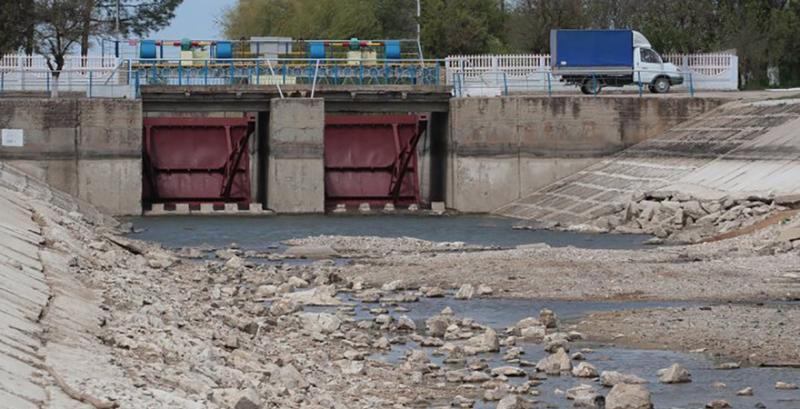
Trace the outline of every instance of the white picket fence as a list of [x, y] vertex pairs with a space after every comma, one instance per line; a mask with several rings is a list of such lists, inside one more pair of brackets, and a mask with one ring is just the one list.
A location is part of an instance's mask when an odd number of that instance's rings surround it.
[[[120, 68], [120, 60], [112, 56], [67, 56], [64, 66], [59, 75], [58, 86], [59, 92], [84, 92], [90, 97], [131, 97], [133, 93], [125, 77], [127, 71]], [[0, 56], [0, 93], [17, 91], [26, 92], [50, 92], [54, 86], [53, 76], [45, 58], [40, 55], [24, 55], [13, 54]]]
[[[445, 67], [448, 83], [454, 86], [456, 95], [471, 96], [489, 96], [520, 92], [554, 92], [573, 89], [564, 85], [551, 73], [550, 56], [546, 54], [527, 54], [525, 55], [458, 55], [445, 58]], [[685, 84], [679, 87], [689, 87], [689, 80], [696, 90], [738, 90], [738, 56], [728, 53], [709, 53], [707, 54], [670, 54], [664, 56], [665, 60], [673, 63], [688, 74]]]

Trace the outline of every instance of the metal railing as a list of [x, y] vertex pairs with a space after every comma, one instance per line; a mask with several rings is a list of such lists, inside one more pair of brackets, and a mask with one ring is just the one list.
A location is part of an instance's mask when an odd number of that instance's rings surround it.
[[[479, 76], [474, 75], [474, 71], [467, 70], [463, 71], [451, 70], [448, 74], [448, 79], [453, 88], [453, 95], [457, 97], [482, 97], [505, 96], [513, 94], [540, 94], [544, 93], [551, 97], [554, 93], [574, 92], [579, 86], [565, 84], [558, 76], [547, 70], [530, 73], [523, 77], [511, 78], [507, 73], [500, 71], [486, 72]], [[598, 73], [587, 72], [582, 76], [588, 81], [593, 95], [597, 96], [603, 88], [619, 89], [612, 85], [606, 85]], [[631, 85], [636, 86], [640, 97], [644, 96], [645, 92], [650, 92], [648, 84], [642, 81], [642, 73], [655, 73], [655, 71], [637, 70], [634, 73], [634, 81]], [[695, 83], [695, 74], [691, 72], [682, 72], [684, 79], [682, 86], [685, 86], [689, 96], [694, 97], [696, 92]]]
[[[524, 93], [575, 93], [576, 87], [566, 84], [550, 71], [548, 55], [509, 55], [505, 56], [457, 56], [442, 60], [393, 60], [336, 58], [320, 59], [286, 58], [227, 59], [134, 59], [118, 60], [106, 57], [70, 58], [59, 76], [59, 92], [83, 92], [89, 97], [139, 98], [142, 85], [206, 86], [251, 85], [275, 85], [282, 96], [282, 86], [309, 85], [313, 94], [322, 86], [381, 86], [400, 85], [423, 86], [452, 86], [453, 95], [461, 97], [474, 96], [500, 96]], [[0, 94], [15, 91], [30, 91], [51, 92], [55, 83], [43, 57], [15, 56], [0, 57]], [[698, 77], [707, 78], [690, 70], [684, 70], [685, 87], [692, 96], [697, 88]], [[732, 64], [736, 56], [726, 59], [716, 56], [691, 61], [706, 64]], [[640, 96], [647, 89], [645, 84], [638, 89]], [[635, 71], [636, 80], [643, 73]], [[599, 77], [587, 72], [588, 77]]]
[[361, 86], [382, 85], [443, 85], [447, 82], [443, 75], [442, 60], [391, 60], [313, 59], [239, 59], [217, 60], [202, 59], [162, 60], [127, 60], [129, 80], [137, 91], [144, 85], [235, 85], [239, 84], [260, 85], [311, 85], [314, 89], [320, 85], [357, 85]]
[[[516, 55], [459, 55], [447, 57], [445, 61], [445, 68], [448, 79], [452, 78], [455, 72], [467, 79], [479, 78], [499, 72], [505, 73], [511, 92], [521, 92], [542, 91], [547, 72], [551, 72], [550, 56], [546, 54], [520, 54]], [[690, 54], [667, 54], [663, 56], [665, 61], [673, 63], [680, 68], [683, 74], [692, 78], [694, 89], [709, 90], [738, 90], [738, 57], [728, 51], [720, 53]], [[568, 90], [556, 81], [553, 85], [554, 90], [563, 91]], [[688, 88], [688, 83], [678, 88]]]

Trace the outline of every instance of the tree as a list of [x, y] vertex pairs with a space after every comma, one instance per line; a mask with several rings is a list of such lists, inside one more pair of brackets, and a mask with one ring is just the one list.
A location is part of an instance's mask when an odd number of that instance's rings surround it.
[[51, 97], [58, 98], [58, 80], [64, 65], [66, 56], [81, 37], [83, 28], [83, 18], [86, 12], [86, 0], [36, 0], [34, 6], [34, 16], [36, 23], [34, 31], [34, 50], [45, 57], [53, 79], [53, 85], [51, 89]]
[[80, 43], [81, 55], [86, 56], [90, 47], [90, 37], [96, 35], [112, 35], [141, 37], [152, 31], [160, 29], [167, 25], [174, 17], [175, 10], [184, 0], [83, 0], [82, 30]]
[[490, 52], [500, 52], [504, 50], [504, 17], [501, 7], [501, 2], [497, 0], [423, 0], [421, 21], [422, 27], [422, 43], [428, 55], [441, 58], [454, 54], [474, 54]]
[[14, 52], [23, 47], [28, 53], [32, 52], [33, 46], [33, 0], [18, 0], [14, 1], [3, 2], [0, 6], [0, 40], [0, 55], [7, 53]]

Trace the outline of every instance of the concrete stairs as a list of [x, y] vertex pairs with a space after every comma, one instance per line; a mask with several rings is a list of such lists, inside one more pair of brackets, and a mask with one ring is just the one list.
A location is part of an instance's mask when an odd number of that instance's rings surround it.
[[669, 130], [660, 136], [647, 140], [518, 200], [499, 208], [494, 212], [500, 215], [546, 223], [556, 222], [564, 226], [586, 223], [598, 217], [620, 211], [630, 199], [644, 192], [666, 190], [683, 192], [699, 198], [718, 198], [725, 195], [770, 194], [800, 194], [800, 100], [770, 100], [766, 101], [731, 102]]

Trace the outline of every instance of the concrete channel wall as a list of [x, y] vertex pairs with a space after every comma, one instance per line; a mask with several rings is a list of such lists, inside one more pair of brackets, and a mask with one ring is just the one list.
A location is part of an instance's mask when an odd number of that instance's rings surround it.
[[114, 215], [137, 215], [141, 213], [141, 149], [142, 117], [141, 103], [136, 101], [101, 99], [4, 99], [0, 100], [0, 129], [21, 130], [23, 135], [22, 146], [12, 146], [8, 143], [0, 144], [0, 160], [13, 165], [55, 188], [87, 201]]
[[560, 179], [564, 178], [626, 148], [660, 134], [674, 126], [721, 105], [724, 101], [717, 99], [689, 98], [640, 98], [627, 96], [584, 97], [576, 96], [517, 96], [498, 98], [453, 98], [450, 104], [447, 179], [447, 206], [463, 212], [490, 212]]
[[772, 101], [742, 101], [729, 103], [615, 155], [497, 210], [500, 215], [541, 222], [556, 222], [564, 226], [588, 223], [621, 210], [637, 195], [644, 192], [663, 191], [679, 192], [703, 200], [716, 200], [726, 196], [735, 197], [796, 195], [800, 190], [800, 140], [796, 134], [800, 126], [800, 100], [776, 100]]

